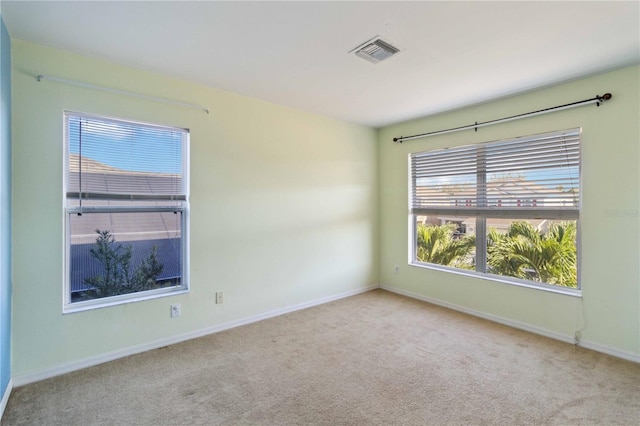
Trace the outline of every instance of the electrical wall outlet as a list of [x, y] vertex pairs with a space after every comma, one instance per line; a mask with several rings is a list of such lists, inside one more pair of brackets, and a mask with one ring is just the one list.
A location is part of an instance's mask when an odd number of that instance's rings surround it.
[[224, 298], [223, 293], [221, 290], [220, 292], [216, 292], [216, 304], [222, 304], [224, 302]]
[[400, 272], [399, 266], [397, 265], [395, 265], [394, 272], [395, 274], [399, 274]]
[[172, 318], [177, 317], [179, 317], [181, 314], [180, 304], [172, 304], [171, 307], [171, 316]]

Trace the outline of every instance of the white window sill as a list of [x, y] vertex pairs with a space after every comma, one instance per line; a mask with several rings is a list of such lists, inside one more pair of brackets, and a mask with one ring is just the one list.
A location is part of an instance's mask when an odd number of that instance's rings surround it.
[[138, 302], [176, 295], [189, 293], [189, 289], [185, 286], [175, 287], [122, 295], [72, 303], [65, 303], [63, 306], [63, 314], [68, 314], [109, 307], [125, 304]]
[[575, 297], [582, 297], [581, 289], [577, 289], [552, 285], [541, 283], [537, 283], [530, 281], [522, 280], [515, 278], [459, 269], [449, 267], [440, 265], [416, 262], [410, 262], [408, 265], [420, 268], [440, 271], [475, 278], [497, 282], [504, 284], [511, 285], [550, 292]]

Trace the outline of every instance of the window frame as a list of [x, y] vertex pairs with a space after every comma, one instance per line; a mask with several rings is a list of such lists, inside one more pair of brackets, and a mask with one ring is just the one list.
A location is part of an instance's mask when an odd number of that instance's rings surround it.
[[[78, 312], [137, 302], [181, 294], [189, 293], [190, 289], [189, 273], [190, 269], [189, 260], [190, 233], [189, 228], [190, 199], [189, 164], [190, 131], [188, 129], [92, 114], [65, 110], [63, 116], [63, 214], [64, 218], [63, 225], [63, 281], [62, 314]], [[68, 196], [69, 146], [68, 121], [70, 117], [78, 117], [124, 123], [133, 126], [137, 125], [183, 132], [182, 146], [182, 177], [184, 188], [184, 200], [181, 200], [181, 205], [149, 206], [128, 206], [124, 205], [106, 206], [73, 206]], [[70, 217], [79, 213], [90, 215], [96, 213], [142, 213], [144, 212], [175, 212], [181, 214], [180, 226], [181, 270], [180, 285], [74, 302], [71, 299], [71, 226]]]
[[[476, 206], [471, 208], [472, 212], [464, 213], [465, 208], [469, 203], [464, 206], [455, 205], [456, 209], [449, 210], [436, 208], [413, 208], [412, 201], [416, 180], [412, 170], [412, 156], [443, 149], [428, 150], [408, 153], [408, 188], [409, 192], [408, 203], [408, 232], [409, 236], [408, 265], [421, 268], [435, 270], [497, 282], [573, 296], [581, 297], [582, 293], [581, 282], [581, 239], [582, 185], [582, 159], [578, 165], [578, 186], [580, 194], [576, 211], [570, 212], [560, 209], [547, 209], [537, 208], [537, 199], [532, 202], [530, 208], [523, 208], [519, 211], [480, 209]], [[486, 224], [488, 219], [523, 219], [570, 220], [576, 222], [576, 260], [577, 288], [568, 287], [487, 272], [487, 234], [488, 230]], [[419, 261], [417, 257], [418, 246], [417, 241], [417, 216], [434, 216], [446, 215], [455, 216], [475, 217], [476, 252], [476, 270], [470, 270], [439, 264]], [[523, 137], [514, 137], [501, 140], [484, 142], [463, 146], [456, 146], [451, 148], [480, 147], [484, 145], [514, 142]], [[545, 135], [561, 134], [568, 131], [577, 131], [579, 139], [580, 153], [582, 148], [582, 128], [576, 128], [527, 136], [529, 138]], [[486, 179], [488, 174], [485, 169], [482, 178], [478, 172], [478, 180], [475, 186], [487, 190]], [[482, 238], [477, 237], [482, 234]]]

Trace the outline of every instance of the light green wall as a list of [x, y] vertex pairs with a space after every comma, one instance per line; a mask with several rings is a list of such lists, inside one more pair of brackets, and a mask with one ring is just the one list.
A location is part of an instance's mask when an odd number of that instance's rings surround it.
[[[381, 283], [386, 285], [569, 337], [581, 328], [584, 341], [630, 354], [640, 354], [640, 225], [636, 213], [640, 208], [639, 67], [634, 67], [475, 107], [379, 129], [377, 151], [374, 130], [229, 93], [13, 39], [13, 268], [13, 376], [25, 376], [105, 354]], [[582, 299], [408, 266], [407, 217], [407, 153], [570, 128], [583, 127]], [[191, 293], [62, 316], [63, 269], [62, 114], [63, 109], [188, 128], [191, 132]], [[390, 142], [393, 137], [482, 121], [591, 97], [609, 91], [615, 97], [600, 108], [589, 106], [486, 128], [397, 144]], [[209, 106], [211, 114], [153, 102], [35, 79], [39, 73]], [[182, 317], [170, 319], [169, 304], [181, 302]], [[214, 305], [214, 292], [225, 291], [225, 304]], [[606, 211], [617, 210], [629, 215], [608, 216]], [[393, 274], [394, 264], [400, 265], [400, 274]]]
[[[13, 203], [14, 223], [13, 376], [28, 375], [96, 356], [351, 291], [377, 284], [377, 167], [375, 130], [221, 91], [48, 48], [13, 39]], [[63, 113], [65, 109], [191, 129], [191, 293], [62, 316], [63, 244]], [[208, 106], [212, 114], [48, 81], [36, 82], [38, 73]], [[182, 317], [170, 319], [169, 304], [181, 302]], [[225, 304], [214, 305], [215, 291], [225, 291]]]
[[[435, 299], [486, 315], [491, 315], [556, 335], [572, 337], [576, 331], [582, 329], [582, 339], [586, 343], [636, 357], [640, 354], [640, 232], [638, 212], [640, 208], [640, 153], [639, 149], [640, 73], [637, 66], [486, 104], [383, 128], [379, 133], [378, 155], [379, 159], [380, 278], [383, 285]], [[583, 297], [579, 298], [415, 267], [408, 265], [407, 210], [408, 182], [407, 157], [410, 152], [477, 143], [570, 128], [583, 128], [582, 162], [583, 192], [581, 270]], [[590, 98], [610, 91], [614, 98], [599, 108], [593, 105], [479, 129], [476, 134], [473, 130], [393, 144], [393, 138], [480, 122]], [[482, 84], [482, 81], [461, 81], [460, 84]], [[394, 264], [400, 265], [400, 274], [394, 274]], [[607, 215], [608, 211], [616, 211], [615, 215]]]

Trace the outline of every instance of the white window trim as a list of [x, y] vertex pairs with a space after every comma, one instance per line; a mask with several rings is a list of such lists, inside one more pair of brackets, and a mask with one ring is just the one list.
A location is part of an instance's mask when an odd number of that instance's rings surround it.
[[[417, 233], [416, 216], [430, 214], [440, 214], [437, 209], [413, 209], [411, 205], [412, 190], [415, 184], [411, 168], [411, 152], [408, 157], [409, 197], [408, 232], [409, 236], [408, 265], [420, 268], [444, 272], [511, 285], [576, 297], [582, 297], [581, 274], [581, 230], [582, 200], [581, 196], [578, 206], [578, 216], [570, 218], [576, 221], [576, 244], [577, 288], [567, 287], [506, 276], [499, 275], [478, 271], [468, 270], [426, 262], [422, 262], [417, 259]], [[484, 249], [480, 257], [481, 266], [486, 270], [486, 220], [498, 217], [514, 219], [520, 218], [524, 219], [538, 216], [542, 218], [553, 220], [567, 219], [567, 215], [561, 210], [550, 210], [546, 212], [541, 209], [536, 209], [535, 213], [524, 209], [520, 212], [503, 214], [499, 211], [485, 211], [481, 212], [477, 210], [469, 215], [477, 218], [476, 225], [476, 236], [479, 228], [483, 236], [483, 243]], [[578, 169], [579, 173], [580, 190], [582, 193], [582, 161], [580, 161]], [[510, 138], [503, 141], [512, 141], [518, 138]], [[484, 143], [478, 143], [473, 146], [481, 145]], [[562, 133], [558, 131], [548, 133]], [[476, 265], [478, 265], [478, 260], [476, 256]], [[446, 214], [452, 214], [448, 210]], [[582, 133], [580, 128], [578, 133]]]
[[[183, 173], [182, 177], [185, 187], [185, 199], [181, 207], [171, 209], [182, 212], [181, 243], [182, 247], [182, 274], [179, 286], [113, 296], [71, 303], [70, 260], [70, 250], [71, 246], [69, 237], [70, 227], [69, 219], [71, 214], [77, 214], [79, 208], [67, 205], [67, 197], [68, 145], [68, 139], [65, 122], [67, 115], [75, 115], [100, 119], [122, 121], [132, 124], [147, 125], [177, 129], [176, 127], [162, 126], [137, 121], [64, 110], [63, 116], [63, 157], [64, 161], [63, 174], [63, 192], [62, 196], [63, 216], [63, 275], [62, 314], [68, 314], [150, 300], [175, 295], [186, 294], [190, 292], [190, 255], [189, 251], [190, 243], [190, 184], [189, 180], [190, 160], [190, 133], [188, 129], [182, 129], [188, 134], [182, 148]], [[134, 211], [140, 209], [85, 207], [81, 210], [87, 214], [108, 210], [122, 212]], [[163, 209], [152, 209], [146, 211], [163, 211]]]

